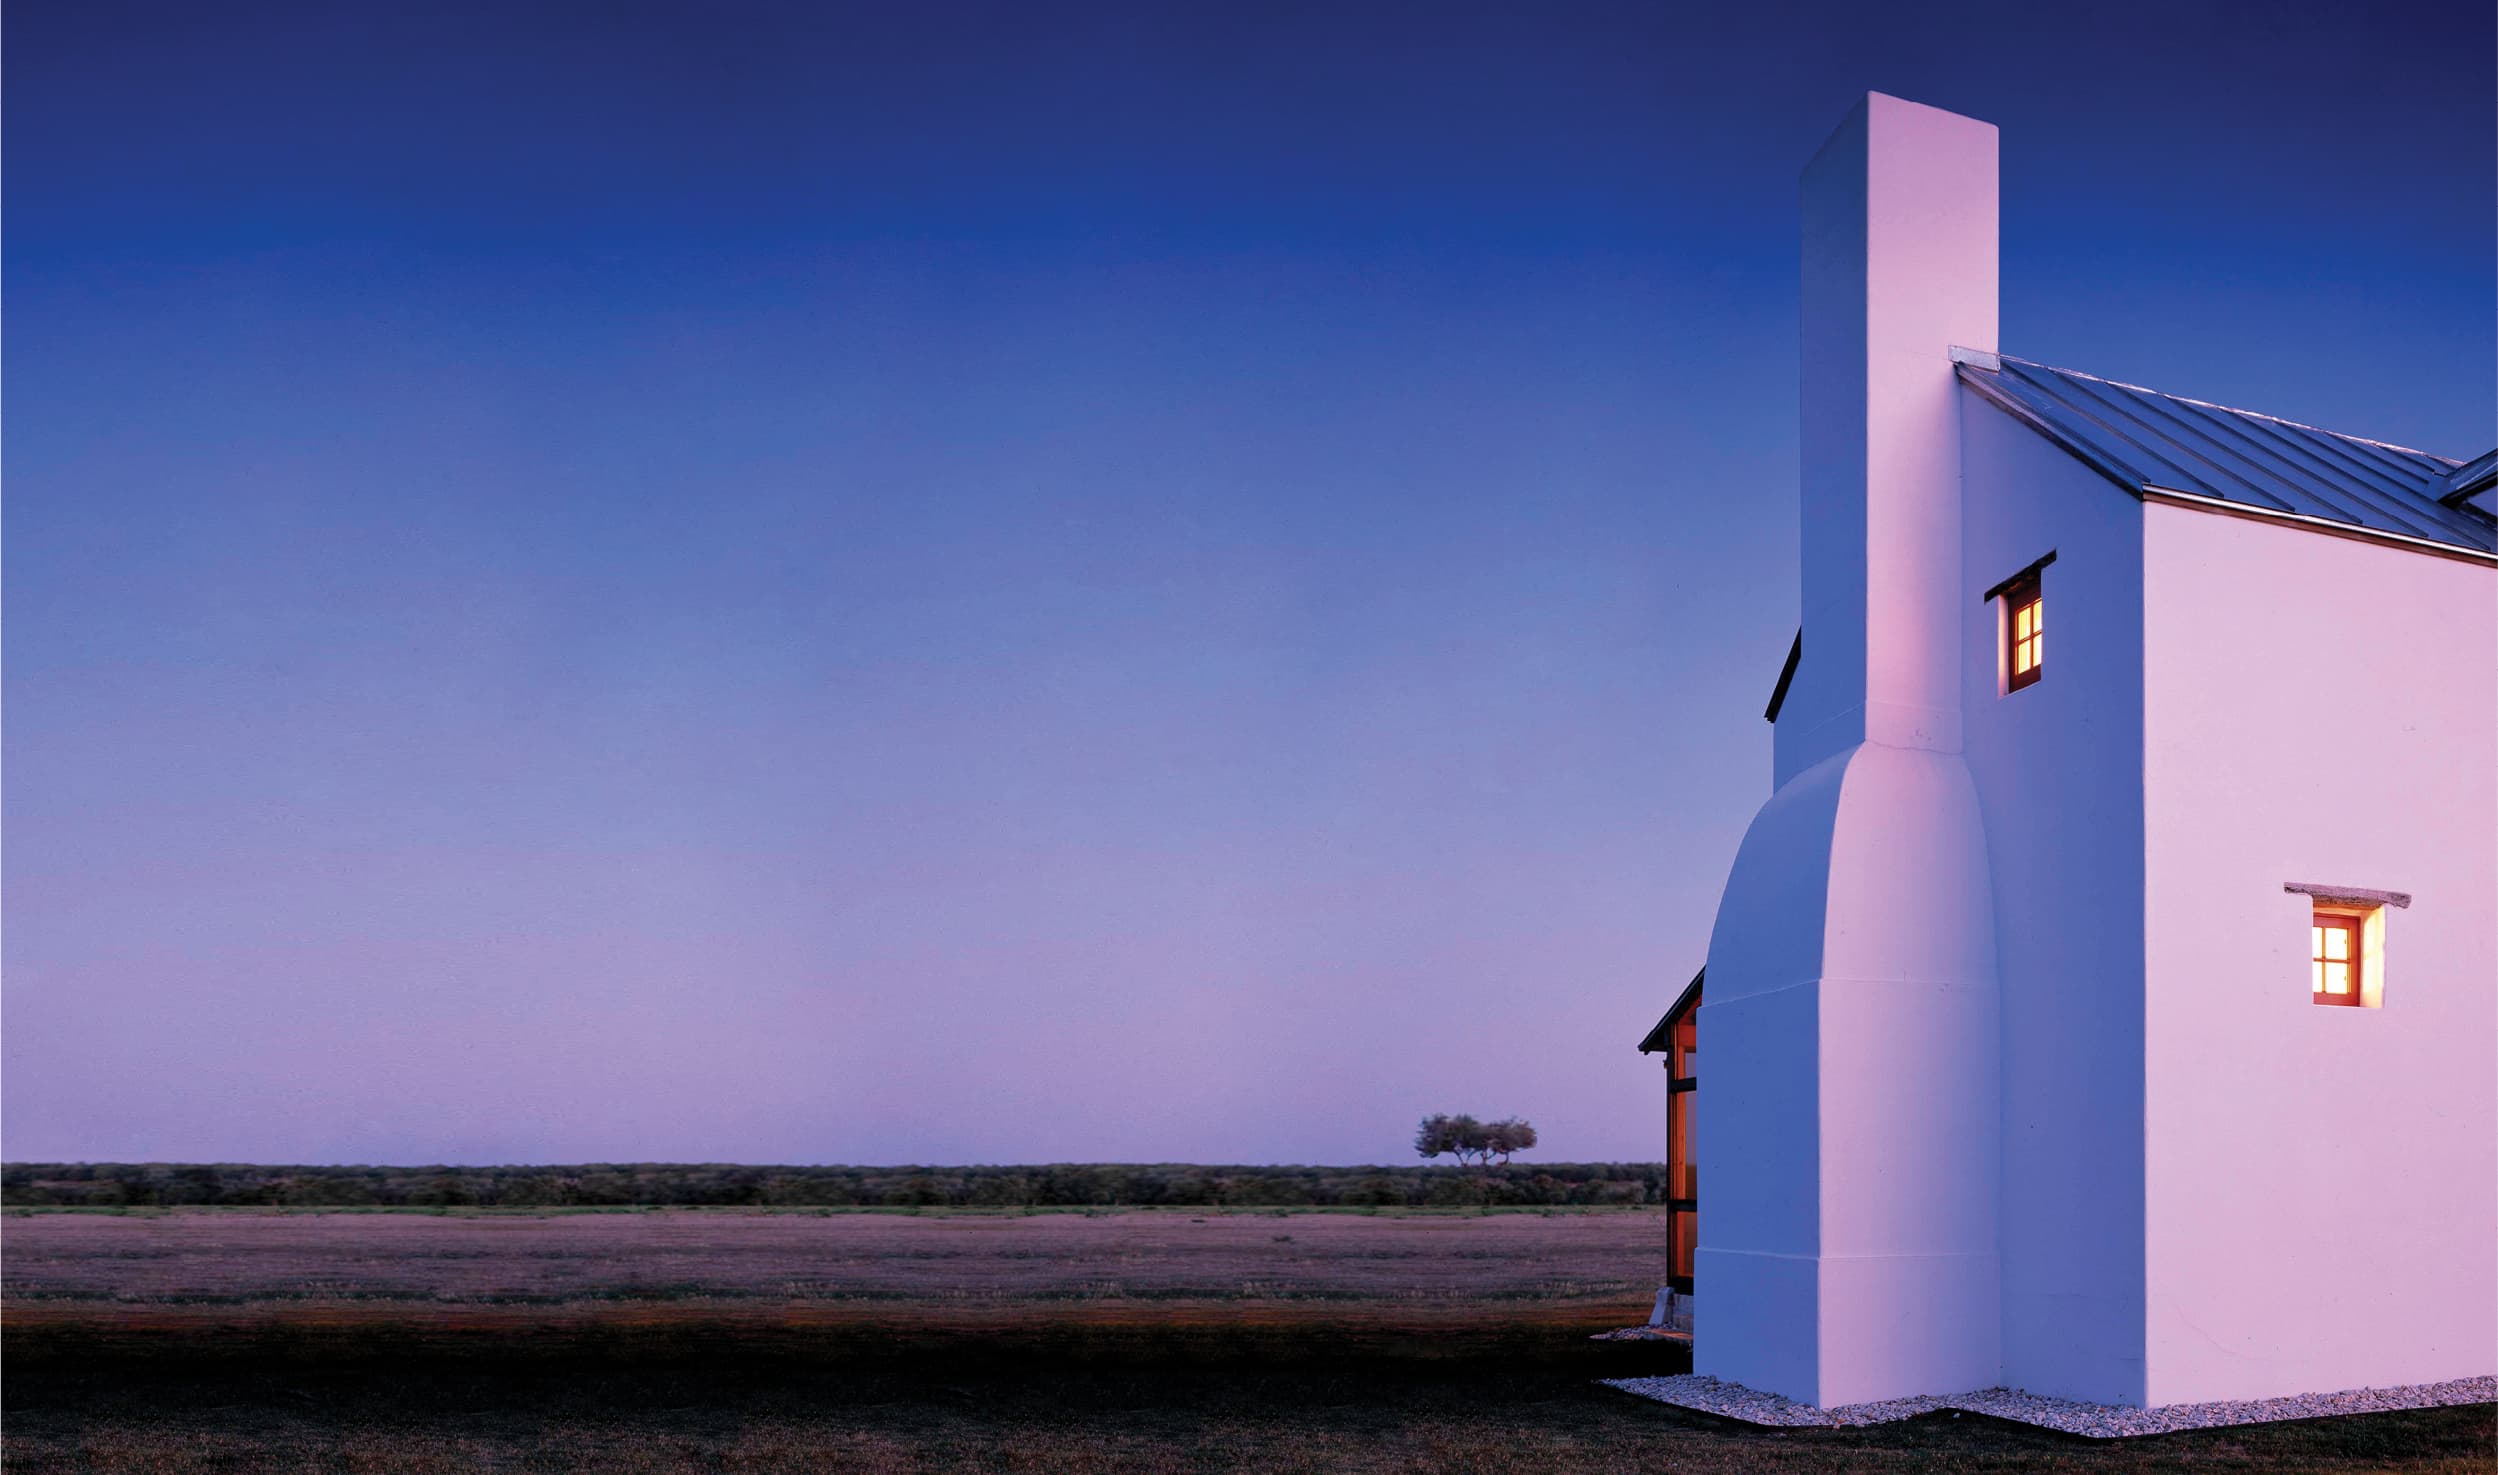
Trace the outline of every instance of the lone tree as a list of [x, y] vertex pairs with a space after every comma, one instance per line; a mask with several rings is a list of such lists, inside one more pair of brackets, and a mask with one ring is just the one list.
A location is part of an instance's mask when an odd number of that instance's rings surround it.
[[1470, 1115], [1435, 1114], [1421, 1120], [1415, 1139], [1415, 1148], [1420, 1156], [1431, 1159], [1445, 1154], [1454, 1156], [1462, 1166], [1471, 1160], [1476, 1166], [1488, 1166], [1495, 1156], [1505, 1166], [1514, 1153], [1534, 1148], [1538, 1137], [1533, 1125], [1520, 1118], [1509, 1118], [1487, 1124]]
[[1532, 1149], [1537, 1145], [1538, 1137], [1534, 1126], [1521, 1118], [1510, 1118], [1489, 1124], [1485, 1129], [1485, 1148], [1491, 1154], [1497, 1156], [1502, 1166], [1508, 1164], [1513, 1153]]

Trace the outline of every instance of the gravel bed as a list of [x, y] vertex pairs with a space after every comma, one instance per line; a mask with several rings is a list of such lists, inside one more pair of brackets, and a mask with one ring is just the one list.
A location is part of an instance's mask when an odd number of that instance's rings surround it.
[[2232, 1425], [2490, 1402], [2498, 1400], [2498, 1377], [2481, 1376], [2431, 1384], [2310, 1394], [2261, 1400], [2197, 1403], [2145, 1408], [2083, 1402], [1999, 1388], [1952, 1396], [1921, 1396], [1823, 1409], [1699, 1374], [1603, 1380], [1607, 1385], [1656, 1401], [1760, 1425], [1782, 1427], [1848, 1427], [1884, 1423], [1936, 1411], [1955, 1410], [2008, 1419], [2093, 1438], [2122, 1438]]

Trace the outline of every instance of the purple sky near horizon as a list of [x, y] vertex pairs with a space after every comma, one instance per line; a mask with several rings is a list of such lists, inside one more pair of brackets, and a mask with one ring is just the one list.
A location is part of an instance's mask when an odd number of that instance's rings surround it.
[[1701, 960], [1719, 885], [1770, 774], [1762, 705], [1795, 626], [1795, 174], [1867, 87], [1985, 117], [2003, 127], [2003, 348], [2023, 356], [2463, 457], [2498, 443], [2498, 155], [2481, 78], [2498, 37], [2489, 8], [2108, 7], [2034, 31], [2004, 7], [1152, 7], [18, 6], [5, 28], [5, 1155], [11, 1158], [308, 1161], [1403, 1161], [1425, 1111], [1528, 1115], [1550, 1160], [1661, 1157], [1662, 1079], [1631, 1047]]

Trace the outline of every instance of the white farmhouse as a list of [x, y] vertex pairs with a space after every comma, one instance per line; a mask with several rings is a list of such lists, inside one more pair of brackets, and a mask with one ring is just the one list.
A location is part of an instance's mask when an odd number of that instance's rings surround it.
[[1739, 848], [1708, 946], [1704, 1002], [1651, 1037], [1689, 1080], [1706, 1039], [1708, 1113], [1677, 1179], [1696, 1203], [1695, 1158], [1710, 1167], [1694, 1262], [1695, 1370], [1823, 1406], [2004, 1385], [2091, 1402], [2154, 1405], [2432, 1382], [2498, 1371], [2498, 524], [2490, 510], [2498, 453], [2465, 463], [2013, 359], [1997, 345], [1997, 133], [1991, 125], [1875, 94], [1845, 120], [1803, 174], [1802, 633], [1774, 704], [1775, 788]]

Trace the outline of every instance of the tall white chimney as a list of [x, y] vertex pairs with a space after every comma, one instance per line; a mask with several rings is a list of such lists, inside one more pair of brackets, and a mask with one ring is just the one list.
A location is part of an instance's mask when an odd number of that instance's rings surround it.
[[1777, 782], [1858, 741], [1959, 752], [1958, 636], [1971, 603], [1959, 588], [1959, 437], [1952, 346], [1994, 352], [1997, 340], [1998, 196], [1997, 130], [1990, 124], [1874, 93], [1852, 110], [1806, 169], [1802, 178], [1801, 502], [1804, 663], [1779, 724]]
[[1802, 657], [1777, 724], [1777, 790], [1746, 832], [1712, 934], [1700, 1028], [1709, 1042], [1708, 1103], [1697, 1151], [1709, 1164], [1695, 1270], [1696, 1370], [1824, 1406], [1988, 1387], [2000, 1377], [1998, 1003], [1991, 881], [1975, 786], [1962, 758], [1959, 689], [1963, 618], [1982, 613], [1977, 591], [1961, 588], [1960, 429], [1953, 346], [1993, 351], [1996, 331], [1997, 131], [1990, 125], [1877, 94], [1855, 107], [1804, 172], [1802, 195]]

